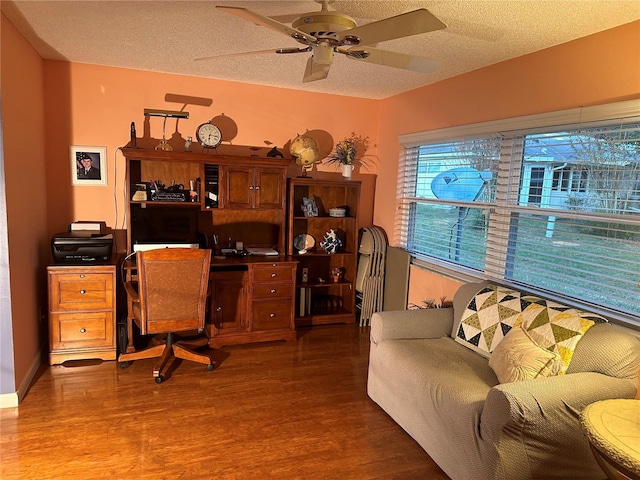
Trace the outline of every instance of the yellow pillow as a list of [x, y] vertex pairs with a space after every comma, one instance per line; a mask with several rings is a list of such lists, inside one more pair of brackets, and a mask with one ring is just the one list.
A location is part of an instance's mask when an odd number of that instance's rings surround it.
[[489, 365], [494, 371], [500, 383], [506, 383], [556, 375], [560, 371], [561, 361], [559, 355], [537, 345], [527, 334], [523, 328], [516, 327], [507, 333], [500, 343], [495, 348], [489, 360]]

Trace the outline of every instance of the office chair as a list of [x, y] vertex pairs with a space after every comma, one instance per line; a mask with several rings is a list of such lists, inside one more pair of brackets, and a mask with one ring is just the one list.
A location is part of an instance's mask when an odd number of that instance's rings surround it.
[[[209, 356], [190, 350], [207, 344], [208, 338], [200, 338], [193, 340], [179, 340], [175, 334], [179, 332], [194, 331], [202, 332], [204, 327], [211, 255], [211, 250], [183, 248], [165, 248], [136, 252], [137, 281], [125, 281], [128, 309], [128, 322], [133, 321], [138, 326], [141, 335], [156, 335], [146, 349], [129, 353], [123, 353], [118, 357], [121, 367], [126, 368], [129, 361], [148, 358], [160, 358], [154, 368], [153, 373], [156, 383], [162, 383], [164, 379], [163, 372], [172, 356], [204, 364], [208, 370], [213, 370], [214, 364]], [[158, 334], [164, 334], [164, 338], [160, 339]]]

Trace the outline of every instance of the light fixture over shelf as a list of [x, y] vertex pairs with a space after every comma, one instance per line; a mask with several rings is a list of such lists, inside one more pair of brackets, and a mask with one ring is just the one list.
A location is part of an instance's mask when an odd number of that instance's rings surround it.
[[155, 147], [155, 150], [172, 151], [174, 150], [167, 142], [165, 133], [166, 131], [166, 122], [167, 118], [188, 119], [189, 117], [189, 112], [181, 111], [177, 111], [157, 109], [144, 109], [144, 115], [151, 117], [164, 117], [163, 123], [162, 134], [162, 139], [160, 143]]

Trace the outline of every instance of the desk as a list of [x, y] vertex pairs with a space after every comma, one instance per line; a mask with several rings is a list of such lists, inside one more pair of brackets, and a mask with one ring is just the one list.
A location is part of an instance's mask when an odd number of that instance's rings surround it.
[[611, 480], [640, 479], [640, 400], [626, 399], [613, 399], [596, 402], [587, 406], [581, 415], [581, 423], [595, 457], [601, 467]]
[[[224, 345], [280, 340], [293, 341], [297, 340], [294, 321], [295, 293], [295, 286], [297, 263], [288, 256], [252, 256], [217, 258], [211, 258], [210, 286], [211, 298], [205, 326], [210, 348], [218, 348]], [[132, 319], [128, 318], [127, 323], [128, 336], [127, 353], [134, 351]], [[128, 279], [135, 279], [135, 261], [129, 258], [124, 265]]]

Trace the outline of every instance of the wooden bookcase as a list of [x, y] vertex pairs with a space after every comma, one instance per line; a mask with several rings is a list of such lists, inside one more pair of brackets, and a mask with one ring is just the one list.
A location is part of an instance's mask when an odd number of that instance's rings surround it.
[[[358, 239], [358, 210], [361, 186], [361, 181], [331, 180], [324, 180], [302, 177], [288, 179], [288, 192], [287, 253], [299, 262], [296, 278], [296, 325], [312, 325], [332, 323], [346, 323], [355, 322], [356, 313], [355, 304], [355, 283], [357, 271]], [[320, 245], [326, 232], [332, 229], [337, 232], [343, 244], [336, 253], [327, 253]], [[296, 236], [307, 234], [313, 237], [316, 244], [305, 253], [301, 254], [295, 244]], [[314, 200], [318, 208], [318, 216], [305, 216], [302, 207], [304, 197]], [[345, 217], [333, 217], [329, 215], [330, 209], [342, 207], [347, 211]], [[334, 281], [331, 271], [338, 269], [343, 273], [338, 281]]]

